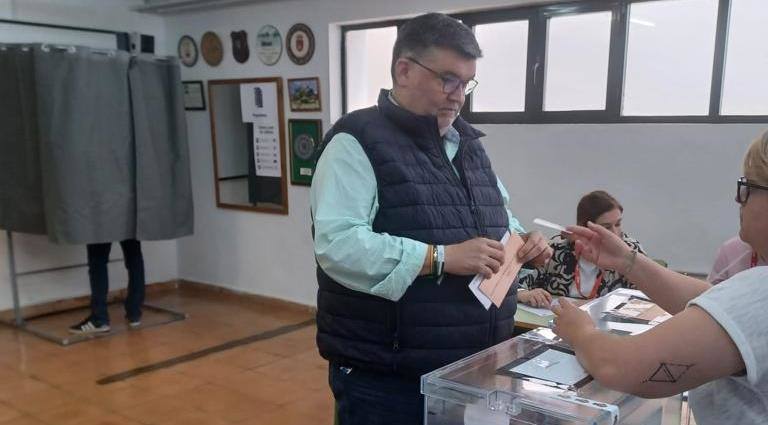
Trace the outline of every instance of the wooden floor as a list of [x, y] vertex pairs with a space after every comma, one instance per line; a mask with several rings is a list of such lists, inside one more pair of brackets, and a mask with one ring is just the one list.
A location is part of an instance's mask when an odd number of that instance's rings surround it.
[[[317, 354], [313, 314], [306, 309], [183, 285], [179, 288], [147, 293], [147, 301], [155, 305], [185, 312], [190, 317], [183, 321], [118, 333], [110, 336], [63, 347], [5, 325], [0, 325], [0, 425], [27, 425], [38, 424], [61, 425], [130, 425], [309, 424], [333, 424], [333, 399], [327, 384], [327, 363]], [[73, 323], [71, 315], [49, 316], [64, 328]], [[202, 350], [218, 346], [220, 351], [208, 355]], [[112, 314], [113, 326], [123, 319]], [[235, 347], [224, 345], [233, 341], [243, 342]], [[110, 383], [97, 383], [106, 378]]]

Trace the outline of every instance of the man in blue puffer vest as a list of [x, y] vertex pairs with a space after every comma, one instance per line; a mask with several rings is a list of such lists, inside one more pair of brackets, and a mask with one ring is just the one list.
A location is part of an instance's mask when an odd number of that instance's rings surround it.
[[342, 117], [327, 134], [310, 191], [318, 282], [317, 343], [321, 355], [329, 361], [329, 381], [336, 400], [339, 424], [423, 424], [424, 407], [419, 384], [420, 375], [512, 337], [516, 304], [515, 290], [510, 291], [500, 308], [485, 309], [467, 287], [474, 274], [489, 276], [498, 270], [505, 256], [500, 240], [506, 231], [519, 232], [526, 242], [518, 254], [522, 261], [542, 265], [552, 254], [540, 232], [526, 233], [506, 207], [509, 195], [492, 170], [491, 163], [478, 139], [484, 135], [457, 116], [468, 94], [475, 88], [476, 61], [482, 53], [470, 28], [444, 14], [432, 13], [414, 18], [401, 27], [394, 49], [391, 69], [394, 89], [381, 91], [377, 106], [355, 111]]

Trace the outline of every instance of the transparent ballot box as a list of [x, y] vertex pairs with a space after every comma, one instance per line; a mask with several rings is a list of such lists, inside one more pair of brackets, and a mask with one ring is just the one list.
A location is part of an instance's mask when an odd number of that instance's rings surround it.
[[[610, 425], [614, 424], [645, 425], [680, 424], [682, 399], [680, 395], [662, 399], [646, 399], [608, 389], [593, 380], [579, 365], [571, 349], [547, 328], [538, 328], [422, 376], [421, 389], [425, 397], [425, 424], [430, 425], [565, 424], [581, 424]], [[655, 325], [624, 317], [608, 314], [643, 296], [636, 291], [619, 290], [588, 303], [580, 308], [588, 311], [601, 329], [621, 334], [638, 332], [643, 324], [649, 327]]]

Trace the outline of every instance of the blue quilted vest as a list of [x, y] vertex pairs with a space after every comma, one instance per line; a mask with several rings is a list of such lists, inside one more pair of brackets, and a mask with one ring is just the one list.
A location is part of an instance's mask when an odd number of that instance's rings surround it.
[[[379, 209], [373, 223], [373, 231], [409, 238], [427, 243], [449, 245], [480, 236], [500, 240], [508, 227], [508, 218], [491, 164], [478, 138], [484, 135], [459, 117], [453, 124], [461, 138], [459, 150], [452, 162], [460, 174], [455, 173], [445, 153], [435, 117], [415, 115], [393, 104], [388, 98], [387, 91], [382, 90], [377, 106], [353, 112], [341, 118], [325, 136], [324, 145], [340, 132], [351, 134], [358, 140], [371, 163], [377, 180]], [[318, 290], [317, 303], [318, 348], [323, 357], [339, 364], [410, 376], [418, 376], [481, 350], [513, 336], [516, 295], [513, 289], [499, 309], [493, 306], [487, 311], [467, 288], [471, 277], [446, 274], [440, 285], [434, 278], [418, 277], [397, 303], [347, 288], [338, 283], [317, 267]]]

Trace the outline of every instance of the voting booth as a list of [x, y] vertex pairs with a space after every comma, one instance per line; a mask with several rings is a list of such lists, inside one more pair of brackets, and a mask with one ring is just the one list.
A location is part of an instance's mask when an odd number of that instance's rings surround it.
[[[562, 424], [583, 424], [606, 425], [616, 424], [647, 425], [680, 424], [682, 395], [661, 399], [645, 399], [605, 388], [589, 376], [578, 363], [572, 350], [548, 328], [538, 328], [422, 376], [421, 389], [425, 397], [425, 424], [429, 425]], [[587, 310], [600, 329], [619, 334], [635, 334], [649, 329], [669, 317], [639, 291], [620, 289], [584, 304], [581, 308]]]

